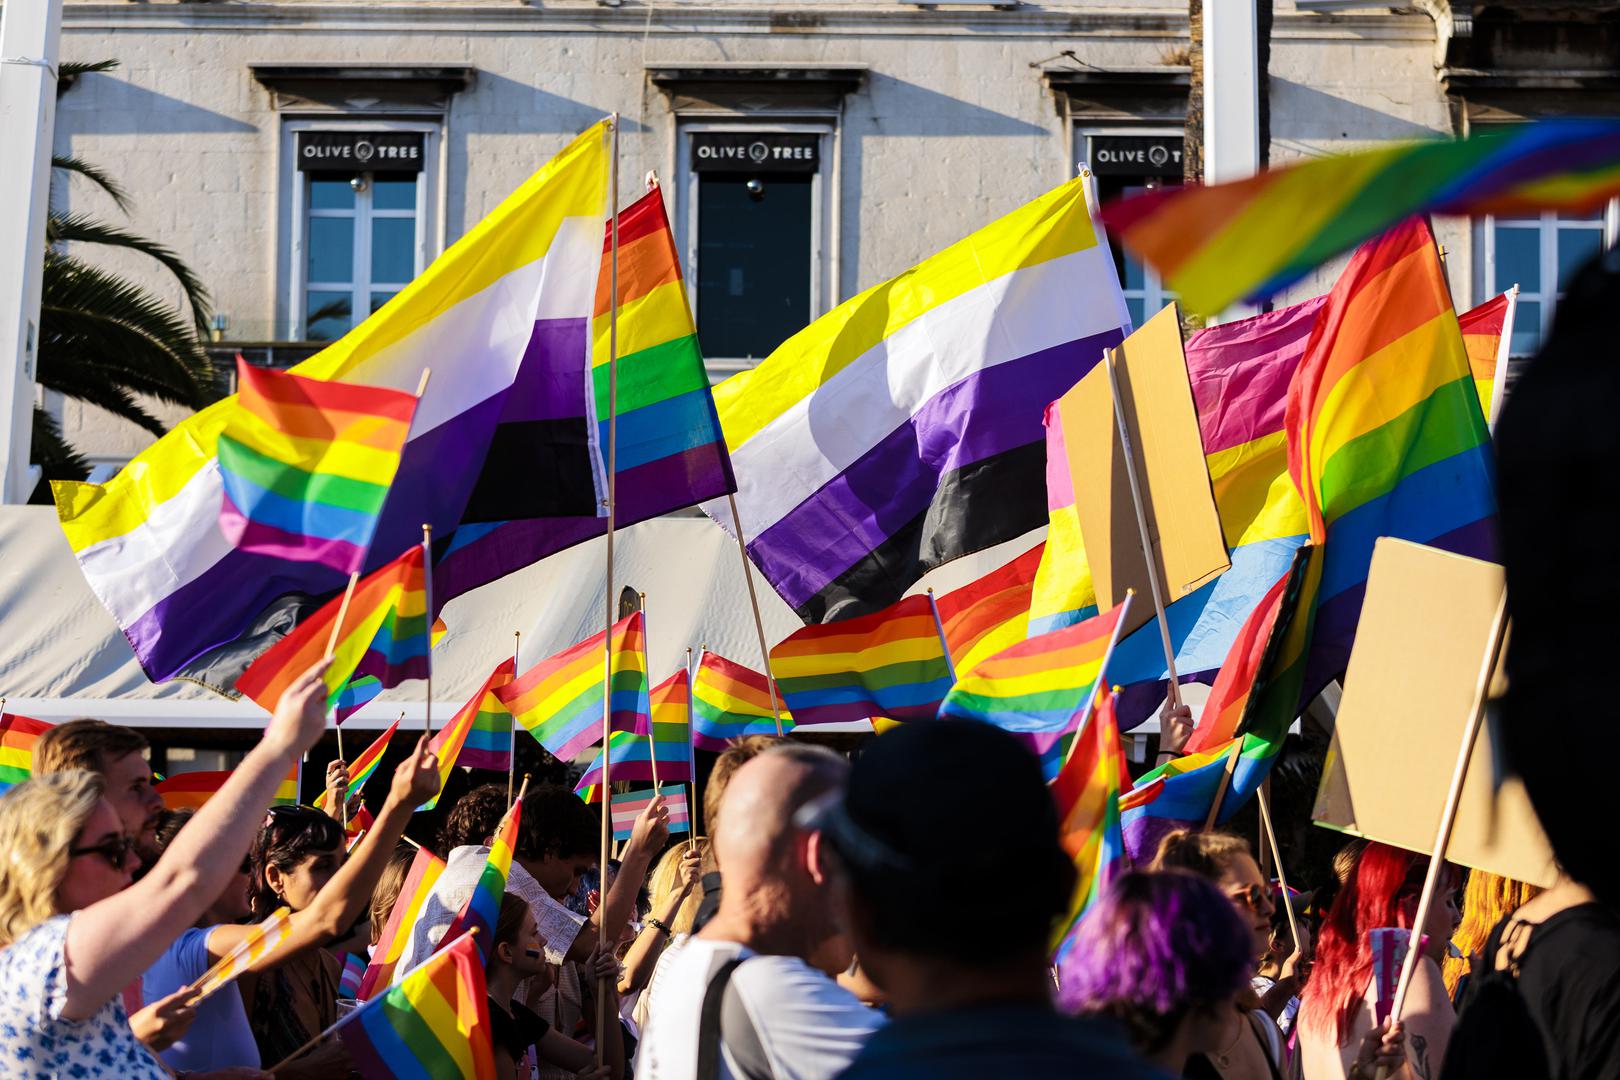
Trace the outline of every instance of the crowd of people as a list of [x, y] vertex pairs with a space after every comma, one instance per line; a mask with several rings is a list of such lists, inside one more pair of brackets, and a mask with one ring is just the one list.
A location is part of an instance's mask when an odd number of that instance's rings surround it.
[[[1620, 430], [1601, 410], [1620, 397], [1620, 366], [1607, 362], [1599, 329], [1620, 298], [1620, 257], [1610, 256], [1576, 281], [1548, 347], [1515, 389], [1498, 428], [1503, 539], [1515, 621], [1507, 658], [1510, 689], [1494, 719], [1508, 766], [1521, 777], [1558, 858], [1559, 880], [1546, 890], [1445, 864], [1422, 926], [1416, 925], [1429, 858], [1372, 841], [1351, 840], [1336, 856], [1333, 880], [1308, 897], [1287, 894], [1261, 869], [1247, 838], [1215, 830], [1173, 830], [1149, 860], [1111, 878], [1054, 961], [1054, 928], [1070, 907], [1077, 879], [1039, 763], [1014, 736], [972, 720], [905, 724], [869, 742], [853, 760], [800, 738], [747, 737], [720, 753], [702, 794], [705, 836], [672, 837], [661, 799], [646, 807], [614, 864], [598, 867], [599, 811], [556, 785], [527, 789], [485, 973], [497, 1076], [660, 1080], [1071, 1077], [1351, 1080], [1495, 1077], [1620, 1078], [1620, 873], [1591, 832], [1607, 807], [1603, 786], [1572, 780], [1542, 721], [1555, 713], [1582, 744], [1602, 745], [1603, 721], [1567, 672], [1599, 669], [1618, 586], [1602, 575], [1570, 589], [1569, 567], [1596, 566], [1620, 519]], [[138, 732], [88, 719], [59, 725], [38, 739], [32, 776], [0, 797], [0, 1076], [150, 1078], [349, 1077], [356, 1070], [341, 1041], [318, 1037], [355, 1004], [342, 990], [343, 957], [377, 949], [417, 854], [406, 827], [442, 781], [425, 737], [399, 765], [370, 829], [347, 851], [342, 762], [333, 769], [327, 809], [270, 805], [278, 783], [326, 729], [320, 665], [288, 688], [259, 742], [196, 812], [164, 810]], [[505, 785], [490, 784], [457, 799], [429, 846], [445, 863], [417, 913], [397, 971], [430, 956], [477, 885], [509, 802]], [[195, 982], [272, 911], [288, 911], [286, 937], [223, 991], [198, 1002]], [[1370, 932], [1402, 929], [1419, 958], [1399, 1017], [1390, 1017]], [[1576, 507], [1591, 519], [1549, 534], [1543, 523]]]

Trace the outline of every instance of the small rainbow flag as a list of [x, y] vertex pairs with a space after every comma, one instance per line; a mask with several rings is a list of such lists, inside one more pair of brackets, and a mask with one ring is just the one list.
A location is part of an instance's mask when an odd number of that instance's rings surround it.
[[218, 466], [224, 489], [220, 519], [221, 531], [237, 549], [293, 560], [323, 563], [345, 574], [361, 569], [400, 460], [417, 402], [415, 395], [385, 388], [326, 381], [253, 367], [239, 357], [237, 400], [217, 439]]
[[471, 894], [444, 933], [440, 941], [452, 941], [474, 928], [479, 930], [474, 942], [486, 967], [494, 950], [494, 930], [510, 874], [521, 818], [522, 802], [514, 802], [503, 819], [495, 835], [484, 867]]
[[459, 764], [464, 767], [506, 772], [510, 768], [513, 727], [512, 715], [494, 690], [511, 682], [515, 674], [515, 659], [508, 659], [498, 666], [487, 682], [459, 757]]
[[[234, 772], [228, 771], [201, 771], [173, 774], [154, 785], [154, 789], [161, 795], [167, 809], [198, 809], [210, 799]], [[277, 786], [271, 800], [271, 805], [298, 805], [301, 786], [302, 760], [295, 762], [290, 772]]]
[[1101, 687], [1095, 691], [1091, 722], [1081, 730], [1070, 755], [1050, 787], [1059, 813], [1060, 842], [1075, 864], [1079, 875], [1067, 915], [1059, 922], [1053, 941], [1055, 952], [1061, 956], [1065, 939], [1109, 882], [1125, 867], [1125, 850], [1121, 829], [1119, 795], [1129, 780], [1113, 706], [1114, 694]]
[[462, 756], [487, 699], [510, 683], [515, 662], [509, 658], [497, 666], [480, 689], [457, 713], [448, 724], [437, 732], [429, 742], [429, 749], [436, 755], [440, 779], [437, 793], [418, 810], [431, 810], [435, 808], [453, 770]]
[[691, 831], [688, 804], [685, 787], [678, 784], [673, 790], [666, 789], [634, 791], [613, 795], [611, 806], [611, 820], [614, 840], [628, 840], [632, 834], [635, 822], [640, 815], [658, 794], [662, 795], [669, 813], [668, 825], [670, 833]]
[[253, 963], [273, 950], [283, 942], [290, 931], [290, 908], [284, 906], [277, 909], [268, 917], [249, 931], [248, 935], [192, 984], [192, 989], [200, 996], [198, 1000], [208, 997], [248, 970]]
[[368, 962], [366, 956], [356, 953], [346, 953], [344, 961], [344, 965], [339, 982], [338, 999], [343, 1000], [357, 1000], [360, 985]]
[[335, 703], [336, 721], [339, 725], [370, 702], [379, 696], [384, 688], [379, 678], [370, 674], [351, 678], [339, 692]]
[[29, 778], [32, 773], [33, 746], [39, 736], [49, 729], [52, 725], [20, 715], [0, 713], [0, 793]]
[[[608, 749], [612, 780], [691, 781], [691, 749], [688, 719], [690, 707], [687, 671], [683, 668], [651, 690], [650, 698], [651, 734], [614, 731], [611, 735]], [[599, 801], [602, 777], [603, 755], [599, 752], [575, 788], [589, 802]]]
[[1462, 139], [1399, 144], [1353, 154], [1315, 158], [1227, 184], [1163, 188], [1113, 202], [1101, 211], [1109, 233], [1158, 271], [1192, 314], [1213, 314], [1240, 300], [1257, 302], [1282, 290], [1325, 262], [1408, 219], [1424, 214], [1482, 215], [1551, 210], [1578, 212], [1595, 209], [1620, 192], [1620, 120], [1558, 119], [1511, 127]]
[[[387, 687], [427, 674], [429, 644], [423, 546], [415, 543], [399, 557], [358, 581], [333, 652], [333, 662], [324, 676], [330, 709], [354, 673], [364, 666]], [[285, 688], [323, 657], [343, 601], [339, 594], [266, 651], [237, 680], [235, 689], [267, 709], [273, 709]]]
[[1027, 636], [1034, 580], [1047, 544], [1043, 541], [1021, 555], [969, 584], [938, 597], [936, 603], [956, 671], [972, 671], [983, 660]]
[[[360, 793], [366, 781], [376, 770], [386, 752], [399, 724], [398, 719], [349, 764], [349, 778], [345, 795], [345, 802]], [[319, 809], [326, 809], [326, 793], [324, 789], [312, 804]]]
[[952, 672], [930, 596], [915, 594], [875, 613], [837, 622], [805, 626], [771, 649], [770, 660], [777, 687], [800, 725], [852, 721], [878, 716], [901, 721], [933, 719], [951, 686]]
[[357, 1069], [369, 1080], [390, 1080], [395, 1077], [430, 1077], [436, 1080], [496, 1080], [483, 960], [472, 937], [464, 935], [441, 949], [384, 992], [351, 1012], [336, 1028]]
[[429, 850], [418, 848], [397, 898], [374, 949], [357, 994], [358, 999], [368, 1000], [392, 982], [395, 969], [411, 939], [412, 930], [435, 884], [444, 871], [446, 864]]
[[938, 715], [980, 720], [1016, 733], [1053, 734], [1085, 722], [1083, 713], [1097, 697], [1097, 688], [1104, 684], [1104, 669], [1132, 599], [1129, 595], [1111, 610], [1081, 622], [1020, 641], [988, 659], [959, 680], [946, 697]]
[[1473, 375], [1477, 394], [1488, 423], [1493, 424], [1500, 407], [1517, 308], [1518, 286], [1458, 316], [1459, 325]]
[[363, 804], [356, 808], [348, 818], [345, 829], [345, 852], [352, 852], [375, 822], [373, 816]]
[[[603, 651], [605, 634], [600, 632], [537, 664], [521, 677], [494, 691], [514, 717], [554, 756], [567, 763], [601, 739], [604, 705]], [[613, 624], [611, 646], [612, 730], [634, 731], [645, 724], [650, 710], [643, 615], [639, 610]]]
[[[715, 653], [704, 650], [696, 670], [695, 685], [690, 688], [692, 716], [692, 740], [695, 747], [722, 753], [731, 739], [760, 734], [774, 735], [777, 730], [768, 681], [764, 675]], [[783, 733], [790, 731], [795, 723], [788, 710], [779, 704]]]

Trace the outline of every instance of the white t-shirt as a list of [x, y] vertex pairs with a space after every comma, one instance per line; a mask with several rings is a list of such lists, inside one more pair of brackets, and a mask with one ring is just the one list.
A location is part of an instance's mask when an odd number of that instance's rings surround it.
[[[777, 1080], [826, 1080], [845, 1069], [884, 1019], [831, 979], [796, 957], [760, 956], [738, 944], [693, 937], [661, 962], [649, 987], [648, 1022], [634, 1063], [638, 1080], [692, 1080], [696, 1073], [699, 1023], [703, 999], [713, 974], [730, 959], [741, 957], [748, 961], [736, 969], [730, 981], [751, 1021]], [[734, 1078], [728, 1053], [721, 1053], [721, 1078]]]

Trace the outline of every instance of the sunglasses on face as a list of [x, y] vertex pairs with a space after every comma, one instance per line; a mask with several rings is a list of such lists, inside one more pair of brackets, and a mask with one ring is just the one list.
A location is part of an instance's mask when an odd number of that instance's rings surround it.
[[1263, 885], [1253, 884], [1245, 888], [1229, 894], [1234, 901], [1246, 907], [1252, 911], [1260, 910], [1268, 898], [1268, 891]]
[[102, 855], [115, 870], [123, 870], [133, 851], [136, 841], [131, 837], [109, 838], [98, 843], [69, 849], [70, 856], [75, 857], [92, 854]]

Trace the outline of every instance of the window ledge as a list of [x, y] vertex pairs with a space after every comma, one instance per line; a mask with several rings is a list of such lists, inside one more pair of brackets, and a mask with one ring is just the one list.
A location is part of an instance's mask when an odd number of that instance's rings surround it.
[[386, 111], [408, 108], [444, 110], [451, 96], [473, 86], [477, 69], [471, 65], [373, 65], [342, 63], [310, 63], [296, 64], [252, 63], [247, 66], [255, 79], [271, 93], [276, 109], [313, 106], [347, 112]]

